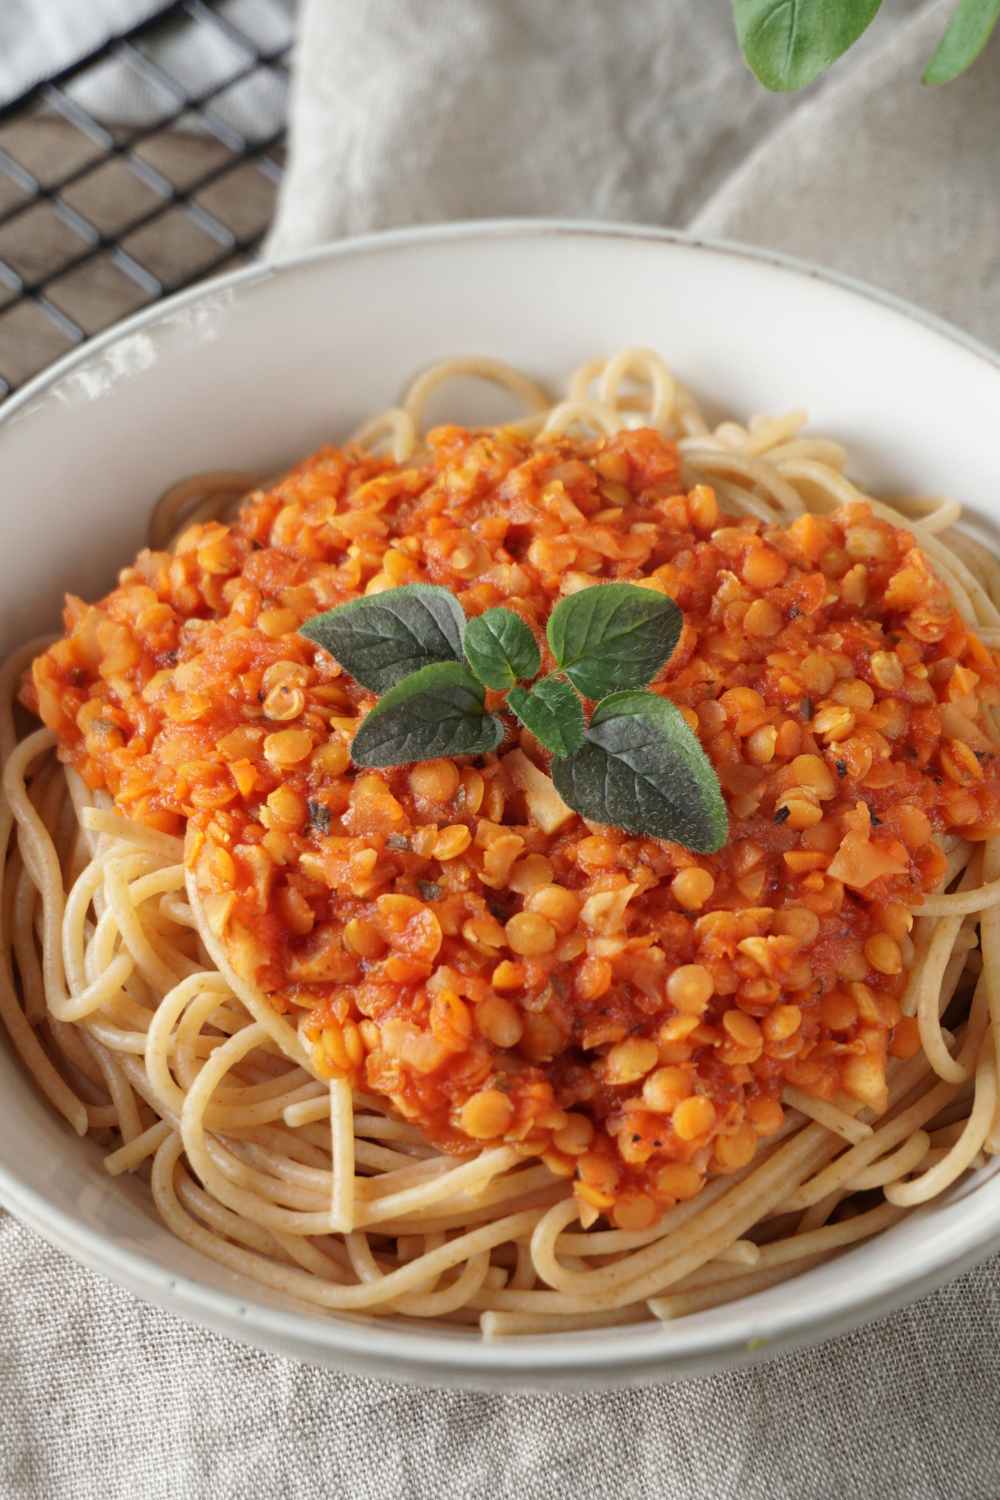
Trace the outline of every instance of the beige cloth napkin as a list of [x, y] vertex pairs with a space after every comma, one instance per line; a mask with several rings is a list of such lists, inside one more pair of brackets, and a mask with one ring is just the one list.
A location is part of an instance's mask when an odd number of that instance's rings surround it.
[[294, 146], [269, 249], [282, 254], [348, 234], [418, 222], [509, 215], [568, 216], [664, 224], [756, 243], [809, 257], [897, 292], [1000, 344], [1000, 34], [972, 72], [946, 89], [922, 86], [920, 74], [955, 5], [953, 0], [887, 0], [863, 41], [817, 86], [796, 97], [768, 95], [745, 69], [736, 51], [729, 0], [348, 0], [304, 0], [291, 121]]
[[[890, 1], [861, 48], [816, 89], [793, 99], [766, 96], [740, 66], [723, 0], [305, 0], [294, 105], [292, 162], [271, 247], [286, 252], [336, 235], [404, 223], [493, 214], [562, 214], [688, 225], [812, 256], [905, 294], [1000, 343], [1000, 97], [997, 47], [966, 80], [934, 94], [920, 88], [918, 74], [949, 11], [948, 0]], [[1000, 1490], [1000, 1261], [991, 1262], [915, 1306], [844, 1338], [746, 1371], [637, 1392], [566, 1397], [427, 1392], [310, 1369], [229, 1342], [146, 1306], [66, 1260], [9, 1217], [0, 1217], [0, 1496], [26, 1500], [257, 1500], [344, 1496], [354, 1500], [508, 1500], [731, 1500], [993, 1500]]]
[[[51, 78], [146, 21], [163, 16], [161, 23], [142, 33], [138, 50], [191, 95], [218, 87], [220, 81], [233, 75], [249, 58], [245, 48], [222, 27], [200, 17], [197, 5], [188, 6], [188, 13], [178, 19], [169, 0], [0, 0], [0, 109], [44, 78]], [[148, 77], [126, 57], [115, 51], [63, 86], [69, 97], [98, 121], [137, 127], [156, 123], [164, 115], [164, 85]], [[216, 97], [213, 111], [231, 127], [256, 140], [283, 126], [283, 100], [270, 74], [262, 71], [244, 78], [239, 88]], [[296, 0], [217, 0], [216, 10], [249, 40], [267, 37], [266, 46], [277, 46], [287, 34]], [[194, 114], [183, 121], [184, 129], [196, 128]]]

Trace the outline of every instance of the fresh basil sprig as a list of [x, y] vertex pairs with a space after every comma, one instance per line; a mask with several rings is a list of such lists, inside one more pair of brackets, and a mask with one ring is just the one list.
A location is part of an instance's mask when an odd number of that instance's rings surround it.
[[583, 695], [596, 699], [619, 689], [643, 686], [650, 682], [672, 654], [681, 633], [683, 616], [673, 600], [658, 592], [622, 582], [586, 588], [561, 600], [550, 614], [546, 633], [555, 660]]
[[553, 780], [563, 799], [583, 816], [631, 832], [671, 840], [698, 852], [711, 852], [721, 847], [727, 835], [727, 814], [718, 779], [697, 738], [673, 703], [651, 692], [635, 691], [612, 694], [601, 701], [593, 713], [583, 746], [575, 755], [553, 761]]
[[483, 754], [497, 748], [504, 738], [505, 726], [497, 716], [486, 713], [483, 687], [468, 669], [456, 662], [436, 662], [419, 669], [388, 690], [367, 715], [352, 742], [352, 759], [362, 767], [390, 767], [434, 758]]
[[926, 84], [937, 85], [952, 81], [974, 62], [986, 45], [1000, 16], [1000, 0], [961, 0], [943, 37], [924, 72], [923, 80]]
[[582, 746], [585, 736], [583, 708], [580, 698], [569, 683], [554, 675], [541, 679], [528, 689], [515, 687], [508, 694], [507, 705], [527, 729], [557, 756], [570, 756]]
[[[532, 629], [516, 612], [499, 606], [468, 622], [456, 598], [447, 589], [418, 583], [353, 601], [307, 621], [300, 632], [334, 657], [360, 684], [381, 695], [353, 737], [352, 758], [359, 767], [392, 767], [438, 757], [479, 755], [499, 748], [507, 731], [504, 719], [486, 708], [486, 689], [506, 693], [505, 707], [553, 754], [552, 779], [563, 800], [583, 817], [636, 833], [679, 842], [698, 852], [715, 852], [727, 838], [727, 815], [718, 779], [695, 735], [673, 703], [644, 689], [672, 656], [684, 624], [680, 609], [666, 595], [625, 582], [588, 587], [560, 601], [550, 615], [545, 635], [557, 670], [539, 678], [542, 656]], [[587, 725], [581, 695], [598, 700]]]
[[513, 687], [516, 681], [534, 677], [540, 669], [541, 659], [538, 645], [531, 631], [522, 619], [511, 610], [499, 607], [487, 611], [467, 624], [464, 637], [464, 651], [470, 665], [482, 683], [488, 688], [505, 691]]
[[874, 18], [881, 4], [880, 0], [784, 0], [733, 0], [733, 10], [739, 43], [747, 63], [760, 81], [772, 91], [797, 90], [811, 83], [857, 40]]
[[462, 661], [462, 639], [465, 622], [464, 612], [454, 595], [447, 588], [420, 584], [403, 586], [352, 601], [309, 619], [299, 632], [328, 652], [363, 686], [381, 695], [416, 670], [436, 662]]
[[[857, 41], [876, 16], [882, 0], [732, 0], [738, 41], [747, 64], [765, 87], [775, 91], [797, 90], [810, 84]], [[1000, 16], [1000, 0], [959, 0], [958, 7], [922, 78], [926, 84], [951, 82], [973, 63], [986, 44]]]

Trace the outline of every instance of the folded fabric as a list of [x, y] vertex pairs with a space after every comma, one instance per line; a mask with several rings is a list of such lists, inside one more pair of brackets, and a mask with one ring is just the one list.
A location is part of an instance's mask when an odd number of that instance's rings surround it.
[[[165, 21], [142, 34], [132, 57], [115, 50], [62, 86], [72, 99], [100, 122], [139, 128], [154, 125], [178, 108], [178, 97], [208, 94], [251, 63], [252, 55], [238, 38], [241, 24], [252, 43], [255, 36], [269, 38], [268, 45], [287, 34], [294, 0], [224, 0], [216, 9], [236, 30], [212, 23], [194, 4], [179, 11], [169, 0], [3, 0], [0, 4], [0, 108], [44, 78], [52, 77], [103, 47], [105, 43], [163, 12]], [[280, 76], [263, 69], [251, 73], [214, 103], [215, 114], [227, 125], [255, 140], [282, 129], [286, 103]], [[182, 129], [197, 131], [204, 128], [195, 112], [184, 115]], [[157, 71], [147, 72], [135, 61], [139, 55], [151, 59]]]
[[505, 214], [544, 214], [668, 223], [804, 255], [916, 300], [988, 339], [1000, 339], [1000, 196], [996, 189], [1000, 107], [993, 50], [968, 76], [944, 89], [927, 89], [920, 75], [952, 11], [951, 0], [887, 0], [866, 37], [817, 87], [797, 96], [769, 96], [747, 71], [737, 49], [729, 0], [636, 0], [624, 7], [597, 0], [442, 0], [430, 9], [418, 0], [308, 0], [303, 10], [292, 111], [292, 152], [269, 249], [276, 255], [367, 229]]
[[83, 5], [77, 0], [4, 0], [0, 10], [0, 107], [45, 77], [51, 77], [103, 45], [112, 35], [119, 34], [163, 8], [163, 0], [87, 0]]
[[696, 229], [805, 255], [878, 284], [942, 313], [989, 340], [1000, 341], [1000, 194], [996, 193], [1000, 108], [995, 46], [966, 77], [945, 88], [927, 88], [919, 79], [953, 8], [951, 0], [887, 0], [863, 41], [818, 84], [799, 96], [771, 96], [750, 76], [737, 51], [729, 0], [633, 0], [625, 7], [598, 0], [378, 0], [306, 0], [302, 15], [292, 107], [293, 150], [268, 251], [279, 255], [347, 234], [413, 223], [513, 214], [629, 220]]

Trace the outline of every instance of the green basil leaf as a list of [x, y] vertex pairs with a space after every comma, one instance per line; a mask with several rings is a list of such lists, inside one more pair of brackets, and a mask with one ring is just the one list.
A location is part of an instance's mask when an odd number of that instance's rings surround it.
[[733, 0], [733, 12], [740, 47], [749, 66], [762, 84], [774, 91], [797, 90], [812, 82], [857, 40], [874, 18], [882, 0]]
[[967, 69], [976, 59], [986, 45], [1000, 16], [1000, 0], [960, 0], [958, 7], [923, 75], [923, 82], [936, 86], [951, 81]]
[[583, 747], [570, 757], [552, 761], [552, 779], [565, 802], [586, 818], [634, 833], [677, 842], [698, 853], [712, 853], [722, 847], [728, 834], [727, 811], [715, 771], [680, 712], [670, 701], [647, 692], [624, 692], [609, 696], [596, 706]]
[[548, 676], [535, 683], [529, 690], [516, 687], [508, 693], [507, 705], [525, 727], [555, 755], [563, 757], [573, 754], [584, 743], [585, 729], [581, 700], [572, 687], [557, 676]]
[[585, 588], [560, 601], [550, 615], [546, 632], [556, 662], [582, 694], [595, 700], [619, 689], [642, 687], [649, 683], [672, 654], [682, 630], [683, 616], [673, 600], [656, 591], [625, 583], [608, 583]]
[[496, 607], [471, 620], [466, 627], [464, 639], [465, 655], [475, 674], [486, 687], [496, 690], [507, 690], [518, 680], [534, 677], [540, 669], [541, 661], [539, 649], [531, 630], [517, 614], [506, 608]]
[[412, 673], [433, 662], [462, 661], [462, 637], [466, 618], [455, 596], [446, 588], [416, 583], [357, 599], [307, 620], [298, 631], [332, 655], [359, 684], [380, 695]]
[[496, 749], [506, 733], [502, 721], [484, 711], [484, 690], [469, 670], [459, 662], [438, 662], [421, 668], [385, 693], [363, 721], [354, 738], [351, 748], [353, 762], [362, 767], [388, 767], [441, 757], [476, 755]]

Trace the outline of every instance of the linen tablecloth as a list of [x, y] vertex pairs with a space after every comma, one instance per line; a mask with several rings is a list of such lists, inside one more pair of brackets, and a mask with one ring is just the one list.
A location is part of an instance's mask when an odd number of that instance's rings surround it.
[[[934, 92], [921, 87], [918, 74], [951, 10], [947, 0], [888, 3], [859, 49], [803, 97], [767, 96], [744, 70], [735, 49], [727, 0], [414, 0], [305, 0], [293, 100], [293, 151], [270, 249], [280, 252], [365, 229], [493, 214], [558, 214], [684, 225], [809, 256], [897, 291], [1000, 343], [1000, 47], [961, 82]], [[875, 1500], [992, 1500], [1000, 1490], [1000, 1260], [994, 1260], [916, 1305], [848, 1336], [746, 1371], [640, 1391], [574, 1397], [428, 1392], [308, 1368], [234, 1344], [146, 1306], [74, 1264], [3, 1214], [0, 1221], [0, 1495], [25, 1500], [269, 1500], [274, 1497], [590, 1500], [870, 1497]], [[102, 0], [109, 15], [127, 0]]]

